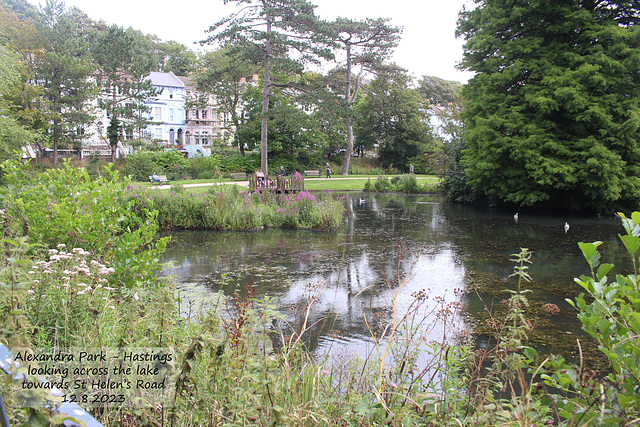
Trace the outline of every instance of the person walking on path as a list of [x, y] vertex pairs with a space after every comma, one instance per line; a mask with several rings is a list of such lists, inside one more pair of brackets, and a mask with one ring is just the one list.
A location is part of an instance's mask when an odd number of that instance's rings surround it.
[[326, 178], [331, 178], [331, 169], [329, 163], [327, 163], [326, 166]]

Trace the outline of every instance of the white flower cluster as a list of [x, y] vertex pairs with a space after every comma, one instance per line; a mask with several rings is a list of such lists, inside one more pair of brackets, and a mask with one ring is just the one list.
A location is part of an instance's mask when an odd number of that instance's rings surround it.
[[[42, 260], [35, 263], [27, 273], [31, 275], [36, 275], [38, 271], [47, 276], [48, 276], [49, 288], [59, 282], [62, 288], [67, 292], [73, 291], [76, 295], [93, 294], [96, 290], [101, 289], [105, 291], [112, 291], [116, 289], [102, 285], [107, 282], [106, 277], [114, 273], [114, 268], [105, 265], [94, 259], [87, 262], [87, 258], [92, 254], [81, 248], [73, 248], [70, 252], [66, 252], [66, 244], [58, 244], [56, 249], [48, 249], [49, 261]], [[31, 289], [26, 292], [35, 298], [35, 291]], [[39, 284], [40, 280], [34, 279], [32, 283]], [[93, 286], [84, 282], [86, 281], [94, 284]], [[46, 290], [42, 297], [46, 297]], [[105, 302], [110, 299], [104, 297]]]

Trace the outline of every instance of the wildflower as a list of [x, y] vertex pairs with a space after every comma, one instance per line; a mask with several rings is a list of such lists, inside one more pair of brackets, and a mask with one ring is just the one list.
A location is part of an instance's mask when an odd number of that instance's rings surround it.
[[330, 373], [326, 370], [323, 370], [322, 373], [323, 375], [327, 375]]
[[65, 248], [67, 246], [63, 243], [61, 243], [56, 246], [59, 249]]
[[115, 308], [113, 305], [109, 306], [109, 308], [112, 308], [110, 309], [115, 310]]
[[115, 269], [113, 268], [107, 268], [104, 266], [103, 266], [99, 268], [98, 273], [101, 275], [107, 275], [111, 274], [115, 272]]
[[31, 295], [35, 294], [35, 291], [31, 289], [30, 289], [26, 291], [28, 294], [33, 294]]
[[85, 293], [85, 290], [80, 290], [82, 291], [78, 291], [77, 294], [77, 295], [81, 295]]
[[136, 291], [133, 296], [134, 300], [137, 300], [135, 301], [139, 300], [139, 297]]
[[391, 382], [389, 385], [393, 388], [398, 388], [398, 386], [395, 382]]
[[81, 282], [77, 284], [77, 286], [82, 287], [87, 287], [87, 284], [83, 282]]
[[33, 275], [31, 274], [35, 274], [34, 271], [30, 270], [29, 272], [28, 270], [28, 274]]
[[110, 291], [116, 290], [114, 289], [116, 288], [109, 287], [104, 287], [103, 289]]
[[49, 255], [57, 254], [59, 252], [55, 249], [49, 249], [48, 252]]

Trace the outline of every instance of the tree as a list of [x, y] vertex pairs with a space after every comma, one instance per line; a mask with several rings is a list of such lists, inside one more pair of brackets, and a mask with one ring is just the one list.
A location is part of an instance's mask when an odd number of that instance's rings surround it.
[[367, 19], [363, 21], [356, 21], [344, 18], [338, 18], [337, 20], [324, 26], [325, 31], [330, 39], [339, 45], [345, 52], [345, 61], [346, 77], [344, 91], [344, 99], [346, 103], [346, 116], [345, 121], [346, 125], [347, 143], [342, 170], [342, 175], [348, 175], [350, 160], [353, 150], [353, 142], [354, 138], [352, 122], [353, 110], [353, 104], [357, 97], [361, 74], [356, 79], [356, 88], [352, 92], [353, 76], [353, 67], [359, 65], [372, 69], [377, 64], [381, 64], [383, 60], [389, 57], [399, 40], [401, 29], [387, 25], [388, 19]]
[[358, 143], [369, 147], [375, 144], [379, 145], [378, 151], [383, 167], [394, 167], [402, 171], [409, 171], [409, 159], [423, 154], [427, 149], [435, 147], [435, 142], [424, 111], [424, 102], [421, 96], [416, 90], [409, 87], [410, 78], [402, 68], [390, 67], [382, 73], [366, 87], [366, 94], [356, 107], [358, 119], [356, 123]]
[[110, 123], [107, 128], [107, 138], [111, 147], [112, 153], [116, 152], [119, 141], [120, 141], [122, 128], [121, 124], [117, 117], [118, 116], [111, 116]]
[[[207, 94], [213, 95], [219, 108], [228, 116], [234, 129], [238, 130], [244, 122], [243, 106], [249, 101], [244, 96], [248, 88], [247, 77], [257, 73], [260, 68], [234, 50], [226, 49], [219, 49], [215, 51], [206, 53], [201, 59], [198, 67], [201, 71], [195, 76], [198, 91]], [[234, 146], [236, 144], [244, 157], [245, 142], [241, 143], [237, 132], [234, 132]]]
[[167, 42], [161, 42], [157, 44], [157, 48], [161, 56], [160, 61], [160, 67], [159, 71], [166, 72], [172, 72], [178, 76], [187, 76], [195, 70], [197, 59], [196, 53], [186, 47], [186, 46], [175, 41], [171, 41]]
[[455, 103], [459, 96], [458, 94], [462, 87], [461, 83], [454, 81], [448, 81], [437, 77], [424, 75], [418, 82], [418, 90], [424, 98], [432, 104], [436, 104], [440, 103], [444, 104]]
[[[203, 43], [220, 43], [224, 46], [239, 48], [249, 58], [263, 69], [263, 91], [261, 116], [261, 168], [264, 174], [268, 174], [268, 156], [267, 152], [269, 109], [274, 87], [284, 87], [288, 86], [287, 77], [302, 72], [304, 63], [308, 61], [317, 61], [318, 56], [327, 58], [331, 55], [318, 39], [321, 35], [315, 31], [317, 22], [314, 12], [314, 6], [304, 0], [225, 0], [225, 3], [232, 2], [241, 7], [234, 13], [210, 27], [211, 34]], [[296, 58], [290, 56], [290, 51], [296, 51]]]
[[611, 211], [636, 206], [640, 193], [640, 60], [640, 29], [636, 24], [640, 15], [637, 2], [533, 0], [529, 1], [479, 1], [476, 9], [461, 13], [457, 32], [466, 38], [462, 68], [477, 72], [464, 89], [467, 146], [462, 161], [471, 184], [507, 203], [551, 209]]
[[31, 131], [22, 127], [18, 121], [11, 115], [7, 103], [2, 98], [14, 88], [20, 85], [20, 75], [19, 56], [11, 52], [3, 46], [0, 46], [0, 159], [7, 159], [15, 150], [19, 150], [21, 146], [33, 141], [35, 136]]
[[52, 142], [54, 154], [53, 162], [57, 164], [59, 144], [73, 144], [76, 148], [84, 134], [83, 128], [94, 119], [88, 103], [95, 95], [95, 87], [89, 78], [94, 68], [89, 57], [86, 53], [88, 49], [86, 35], [73, 16], [65, 11], [64, 4], [54, 0], [48, 0], [41, 11], [41, 32], [46, 43], [44, 54], [38, 58], [34, 78], [43, 88], [42, 93], [49, 107], [47, 115], [49, 125], [48, 134]]
[[[93, 47], [93, 55], [99, 68], [97, 79], [101, 91], [98, 100], [98, 106], [107, 111], [107, 115], [111, 120], [116, 119], [123, 128], [128, 129], [131, 136], [137, 131], [138, 137], [142, 130], [148, 126], [151, 122], [147, 115], [148, 109], [143, 102], [157, 93], [149, 80], [144, 78], [158, 66], [158, 58], [153, 55], [153, 46], [150, 40], [131, 28], [126, 30], [116, 25], [113, 25], [99, 33]], [[112, 145], [112, 161], [115, 161], [116, 147]]]
[[24, 127], [45, 132], [48, 126], [48, 120], [45, 113], [48, 108], [47, 103], [42, 94], [42, 88], [34, 77], [37, 66], [44, 54], [44, 39], [34, 25], [33, 20], [21, 21], [16, 14], [9, 12], [0, 4], [0, 44], [6, 46], [8, 50], [15, 52], [22, 58], [16, 63], [20, 73], [19, 82], [9, 87], [3, 96], [7, 101], [7, 107], [10, 111], [12, 117]]

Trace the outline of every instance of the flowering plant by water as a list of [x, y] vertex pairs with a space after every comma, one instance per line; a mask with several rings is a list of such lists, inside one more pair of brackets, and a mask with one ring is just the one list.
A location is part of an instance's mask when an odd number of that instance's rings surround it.
[[344, 210], [342, 202], [334, 198], [328, 193], [321, 196], [315, 196], [307, 191], [291, 194], [279, 194], [267, 191], [260, 194], [240, 194], [235, 187], [214, 186], [206, 193], [194, 193], [174, 191], [167, 193], [149, 193], [144, 196], [130, 194], [127, 199], [136, 200], [144, 206], [152, 206], [157, 212], [157, 223], [161, 229], [219, 229], [248, 230], [272, 227], [328, 230], [335, 229], [340, 225]]

